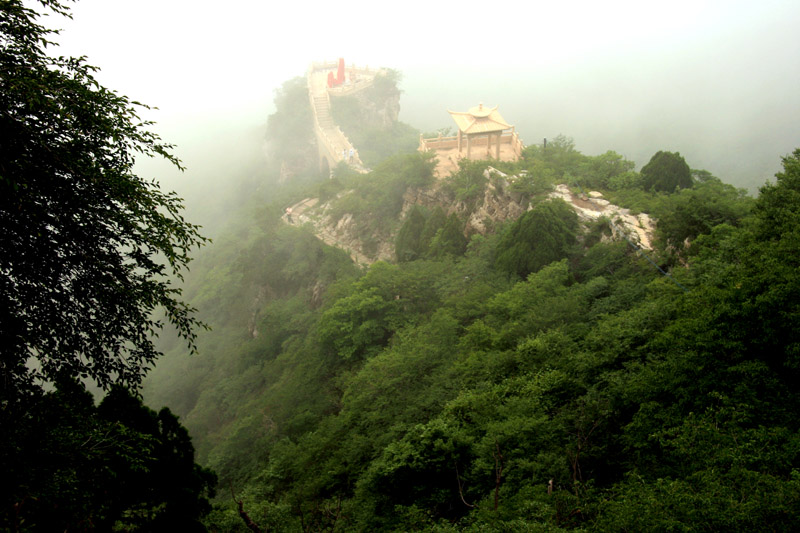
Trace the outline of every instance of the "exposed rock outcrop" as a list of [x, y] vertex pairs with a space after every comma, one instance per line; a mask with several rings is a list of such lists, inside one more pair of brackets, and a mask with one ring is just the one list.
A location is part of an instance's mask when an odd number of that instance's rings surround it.
[[[415, 204], [431, 208], [439, 206], [448, 214], [456, 213], [466, 220], [465, 235], [491, 233], [505, 221], [515, 220], [531, 208], [531, 204], [510, 190], [515, 176], [509, 176], [490, 166], [483, 172], [488, 181], [481, 198], [471, 205], [464, 202], [455, 202], [450, 193], [438, 182], [430, 189], [408, 189], [405, 193], [400, 219], [404, 219]], [[348, 213], [334, 219], [331, 208], [334, 202], [351, 191], [345, 191], [329, 202], [319, 204], [318, 199], [306, 199], [291, 207], [291, 218], [284, 214], [285, 222], [299, 225], [310, 224], [318, 237], [328, 244], [345, 249], [358, 264], [370, 264], [379, 260], [394, 261], [394, 234], [373, 233], [366, 238], [359, 234], [362, 230], [352, 214]], [[575, 194], [564, 184], [556, 186], [549, 197], [559, 198], [570, 204], [584, 223], [594, 222], [601, 218], [607, 219], [612, 229], [612, 238], [626, 238], [645, 249], [650, 249], [656, 223], [645, 213], [634, 215], [629, 210], [612, 204], [603, 198], [601, 193], [593, 191], [585, 195]]]
[[389, 261], [394, 260], [394, 240], [378, 234], [373, 234], [364, 239], [358, 235], [359, 227], [352, 214], [346, 214], [337, 220], [333, 220], [329, 215], [324, 214], [314, 224], [315, 231], [326, 242], [330, 244], [329, 240], [349, 252], [354, 261], [360, 264], [370, 264], [378, 260]]
[[[467, 221], [466, 234], [478, 233], [484, 235], [502, 222], [515, 219], [522, 215], [529, 207], [529, 203], [520, 204], [521, 198], [510, 193], [510, 181], [509, 176], [491, 167], [487, 167], [483, 174], [489, 181], [485, 189], [482, 200], [470, 214]], [[461, 206], [462, 212], [468, 212], [465, 206]]]
[[607, 218], [612, 228], [614, 238], [620, 238], [625, 237], [644, 249], [651, 249], [655, 227], [655, 223], [651, 217], [645, 213], [634, 215], [627, 209], [617, 206], [602, 198], [602, 193], [593, 191], [584, 196], [573, 194], [566, 185], [561, 184], [549, 195], [554, 198], [560, 198], [572, 205], [581, 220], [585, 222], [595, 221], [601, 218]]
[[[385, 130], [390, 128], [397, 122], [400, 110], [400, 99], [401, 93], [394, 78], [385, 74], [378, 74], [374, 79], [371, 85], [362, 90], [341, 98], [352, 98], [357, 102], [358, 117], [361, 127], [368, 129], [378, 129]], [[334, 105], [338, 97], [334, 97]]]
[[471, 235], [476, 233], [484, 235], [492, 231], [497, 225], [510, 219], [515, 219], [522, 215], [528, 207], [528, 203], [521, 204], [519, 195], [515, 195], [510, 192], [510, 177], [489, 165], [484, 172], [484, 176], [488, 181], [482, 197], [473, 208], [465, 202], [457, 202], [437, 183], [432, 189], [409, 189], [404, 196], [404, 204], [402, 212], [403, 219], [407, 213], [414, 205], [429, 207], [441, 206], [447, 214], [456, 213], [466, 220], [465, 235]]

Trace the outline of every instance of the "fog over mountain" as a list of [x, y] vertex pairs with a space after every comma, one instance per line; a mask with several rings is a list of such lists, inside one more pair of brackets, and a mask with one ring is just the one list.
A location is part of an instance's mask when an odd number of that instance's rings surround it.
[[724, 180], [753, 191], [780, 168], [780, 157], [800, 145], [800, 36], [794, 31], [800, 21], [800, 4], [791, 1], [739, 2], [680, 2], [658, 7], [636, 2], [505, 3], [490, 9], [486, 4], [403, 2], [390, 7], [367, 2], [264, 4], [240, 0], [227, 3], [82, 0], [73, 6], [74, 21], [52, 21], [63, 29], [57, 54], [87, 55], [90, 63], [100, 67], [99, 81], [135, 99], [160, 108], [146, 115], [165, 139], [174, 143], [188, 170], [183, 176], [159, 164], [143, 163], [142, 168], [186, 196], [189, 203], [219, 195], [235, 172], [259, 167], [259, 145], [275, 91], [287, 79], [304, 74], [309, 62], [344, 57], [348, 63], [394, 68], [403, 74], [400, 119], [425, 132], [452, 125], [446, 109], [462, 110], [477, 104], [497, 105], [528, 145], [562, 134], [572, 137], [578, 150], [591, 155], [613, 149], [643, 166], [656, 150], [680, 151], [692, 167], [707, 169]]
[[[0, 469], [8, 480], [0, 494], [0, 531], [417, 531], [800, 531], [800, 139], [800, 1], [642, 0], [482, 3], [360, 0], [328, 3], [178, 0], [8, 0], [0, 8], [0, 254]], [[346, 59], [351, 80], [331, 79], [336, 58]], [[459, 140], [418, 138], [455, 130], [449, 109], [459, 122]], [[48, 5], [61, 15], [37, 17]], [[517, 130], [507, 131], [492, 106]]]

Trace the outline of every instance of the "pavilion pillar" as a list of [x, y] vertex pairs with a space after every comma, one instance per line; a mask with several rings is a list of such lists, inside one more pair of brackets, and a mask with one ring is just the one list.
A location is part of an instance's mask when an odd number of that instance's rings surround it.
[[462, 148], [462, 132], [460, 128], [459, 128], [457, 136], [457, 146], [458, 152], [460, 155]]
[[496, 159], [500, 160], [501, 142], [502, 134], [503, 134], [502, 130], [497, 134], [496, 155]]
[[471, 157], [471, 140], [472, 136], [468, 134], [467, 135], [467, 159], [470, 159]]

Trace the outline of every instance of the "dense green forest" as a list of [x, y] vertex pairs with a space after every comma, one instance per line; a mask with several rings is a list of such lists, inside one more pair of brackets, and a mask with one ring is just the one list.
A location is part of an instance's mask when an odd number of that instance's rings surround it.
[[[451, 177], [436, 183], [424, 155], [395, 155], [364, 176], [339, 168], [334, 179], [283, 186], [272, 201], [253, 206], [198, 261], [187, 283], [187, 296], [213, 330], [198, 336], [198, 355], [186, 358], [176, 345], [153, 372], [145, 390], [149, 402], [173, 407], [194, 436], [200, 462], [218, 473], [222, 494], [205, 524], [214, 531], [246, 531], [255, 524], [265, 531], [558, 531], [796, 530], [800, 502], [798, 397], [798, 211], [800, 207], [800, 151], [784, 158], [784, 171], [754, 199], [703, 170], [693, 170], [678, 153], [659, 151], [641, 172], [616, 152], [585, 156], [563, 135], [545, 146], [528, 146], [520, 162], [491, 164], [516, 177], [508, 187], [532, 206], [526, 214], [485, 234], [464, 235], [464, 220], [444, 206], [401, 209], [407, 189], [438, 187], [455, 203], [477, 207], [490, 180], [481, 173], [486, 163], [467, 163]], [[287, 226], [279, 219], [283, 206], [306, 196], [333, 198], [334, 217], [356, 212], [368, 231], [394, 239], [397, 261], [356, 268], [344, 252], [322, 244], [308, 228]], [[568, 205], [547, 195], [560, 182], [576, 191], [597, 190], [620, 205], [656, 216], [658, 224], [654, 250], [642, 250], [624, 239], [610, 239], [612, 221], [582, 222]]]
[[[166, 144], [138, 124], [135, 104], [97, 85], [82, 60], [47, 58], [41, 46], [51, 34], [36, 24], [36, 13], [14, 1], [3, 3], [0, 29], [10, 44], [0, 53], [2, 130], [15, 142], [0, 143], [0, 270], [2, 274], [0, 440], [3, 473], [1, 528], [12, 531], [96, 530], [139, 531], [795, 531], [800, 529], [800, 248], [800, 149], [783, 157], [783, 170], [753, 198], [665, 149], [640, 170], [616, 152], [585, 156], [568, 136], [526, 147], [519, 162], [490, 162], [510, 178], [484, 174], [488, 162], [464, 162], [454, 175], [436, 180], [430, 155], [410, 153], [411, 126], [363, 127], [353, 101], [339, 102], [351, 138], [369, 140], [370, 173], [358, 174], [341, 165], [329, 176], [317, 172], [307, 94], [301, 79], [289, 80], [276, 94], [276, 113], [268, 120], [269, 178], [238, 209], [222, 236], [198, 252], [200, 230], [182, 219], [180, 200], [131, 174], [135, 153], [162, 156], [179, 165]], [[311, 227], [285, 224], [284, 208], [310, 196], [328, 201], [332, 219], [353, 215], [365, 239], [385, 239], [395, 246], [395, 259], [358, 267], [345, 251], [322, 243]], [[605, 199], [658, 220], [653, 249], [642, 249], [606, 218], [588, 222], [550, 192], [561, 183], [577, 194], [599, 190]], [[516, 219], [486, 224], [486, 234], [465, 232], [468, 217], [479, 209], [490, 186], [529, 207]], [[406, 205], [408, 191], [434, 191], [440, 205]], [[396, 77], [382, 79], [372, 98], [396, 95]], [[85, 381], [104, 388], [99, 402], [85, 390]], [[58, 1], [42, 0], [44, 6], [63, 11]]]

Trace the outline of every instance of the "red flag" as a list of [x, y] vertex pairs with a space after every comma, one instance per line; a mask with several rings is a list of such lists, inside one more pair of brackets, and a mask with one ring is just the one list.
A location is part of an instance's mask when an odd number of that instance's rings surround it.
[[337, 85], [344, 83], [345, 79], [345, 66], [343, 58], [339, 58], [338, 63], [338, 68], [336, 82]]

